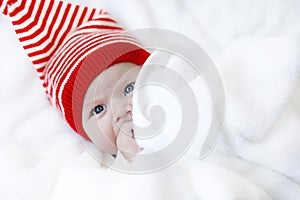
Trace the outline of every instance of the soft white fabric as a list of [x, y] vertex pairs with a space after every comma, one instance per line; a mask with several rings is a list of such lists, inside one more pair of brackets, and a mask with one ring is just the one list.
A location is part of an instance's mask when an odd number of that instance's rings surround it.
[[[194, 156], [198, 156], [205, 138], [209, 135], [208, 131], [211, 124], [212, 116], [212, 104], [208, 88], [201, 72], [197, 72], [193, 66], [175, 54], [167, 52], [158, 49], [153, 51], [143, 66], [136, 81], [136, 91], [133, 98], [133, 119], [136, 126], [143, 127], [143, 129], [135, 129], [135, 134], [139, 145], [144, 148], [143, 153], [157, 152], [165, 148], [173, 142], [178, 134], [183, 134], [185, 138], [190, 138], [185, 134], [188, 132], [195, 137], [190, 151]], [[187, 113], [190, 118], [194, 116], [197, 120], [197, 128], [194, 132], [183, 127], [183, 112]], [[181, 101], [187, 98], [195, 99], [195, 104], [191, 105]], [[184, 123], [189, 123], [187, 127], [192, 127], [194, 124], [189, 121]], [[182, 93], [183, 90], [190, 90], [187, 94]], [[143, 136], [153, 136], [145, 140]], [[192, 111], [188, 112], [186, 107], [190, 107]], [[175, 143], [174, 145], [175, 149], [177, 147]], [[156, 131], [160, 131], [158, 135]], [[204, 70], [201, 68], [199, 71]], [[154, 82], [156, 84], [150, 84]]]
[[0, 199], [17, 200], [49, 199], [53, 200], [64, 199], [212, 199], [264, 199], [297, 200], [300, 195], [300, 82], [300, 57], [299, 46], [300, 27], [299, 0], [247, 0], [243, 1], [225, 0], [186, 0], [182, 1], [166, 0], [130, 0], [90, 1], [68, 0], [82, 5], [97, 6], [106, 9], [127, 29], [158, 27], [169, 29], [185, 34], [197, 42], [205, 49], [216, 64], [223, 81], [226, 95], [226, 121], [223, 134], [214, 151], [202, 162], [188, 155], [171, 167], [154, 174], [142, 175], [128, 175], [102, 169], [96, 161], [87, 153], [79, 140], [66, 125], [54, 108], [49, 106], [39, 80], [13, 32], [8, 19], [0, 16], [0, 42], [1, 54], [0, 81], [0, 119], [1, 123], [0, 130]]

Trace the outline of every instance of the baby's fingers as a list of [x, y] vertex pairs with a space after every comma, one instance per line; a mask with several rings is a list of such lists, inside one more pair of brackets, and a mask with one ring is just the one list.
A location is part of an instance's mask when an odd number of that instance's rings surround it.
[[135, 155], [141, 151], [141, 147], [137, 144], [136, 139], [135, 141], [133, 130], [129, 131], [125, 131], [129, 129], [127, 129], [123, 126], [120, 131], [117, 137], [116, 142], [118, 148], [121, 153], [128, 162], [132, 161]]

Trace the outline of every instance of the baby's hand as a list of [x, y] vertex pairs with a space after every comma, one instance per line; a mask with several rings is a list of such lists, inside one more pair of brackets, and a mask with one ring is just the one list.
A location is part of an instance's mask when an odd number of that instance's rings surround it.
[[117, 137], [116, 141], [117, 147], [120, 151], [121, 153], [127, 161], [131, 162], [136, 154], [140, 152], [141, 152], [142, 148], [138, 145], [134, 137], [134, 132], [132, 128], [132, 122], [124, 122], [120, 128], [120, 131]]

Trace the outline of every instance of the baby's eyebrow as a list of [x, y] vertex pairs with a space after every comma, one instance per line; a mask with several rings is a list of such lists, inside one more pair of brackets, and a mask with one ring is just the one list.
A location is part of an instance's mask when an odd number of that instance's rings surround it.
[[98, 96], [94, 96], [92, 100], [87, 102], [87, 104], [85, 104], [89, 107], [92, 107], [100, 104], [104, 104], [105, 100], [106, 99], [102, 96], [96, 97]]

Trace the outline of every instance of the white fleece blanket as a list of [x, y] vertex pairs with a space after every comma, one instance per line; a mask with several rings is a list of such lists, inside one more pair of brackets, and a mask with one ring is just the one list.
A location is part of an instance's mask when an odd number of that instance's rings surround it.
[[205, 160], [199, 161], [189, 154], [181, 159], [171, 167], [153, 174], [139, 175], [122, 174], [109, 169], [105, 170], [87, 153], [79, 140], [63, 121], [55, 109], [49, 106], [39, 81], [32, 66], [18, 42], [7, 18], [0, 17], [0, 44], [1, 51], [0, 86], [0, 199], [10, 200], [71, 199], [179, 199], [218, 199], [222, 200], [243, 199], [262, 199], [297, 200], [300, 196], [300, 47], [299, 39], [300, 33], [300, 2], [296, 0], [246, 0], [242, 1], [224, 0], [186, 0], [182, 1], [168, 0], [129, 0], [91, 1], [67, 0], [78, 4], [105, 8], [128, 30], [137, 28], [158, 27], [173, 30], [186, 35], [201, 45], [216, 64], [224, 85], [226, 97], [226, 117], [224, 131], [219, 142], [214, 150]]

